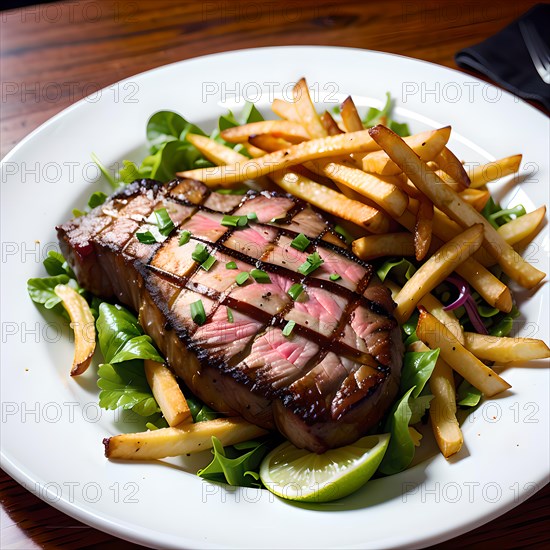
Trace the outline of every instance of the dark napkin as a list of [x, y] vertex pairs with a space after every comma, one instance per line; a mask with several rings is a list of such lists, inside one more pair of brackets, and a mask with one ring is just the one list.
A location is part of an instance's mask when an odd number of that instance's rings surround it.
[[[546, 108], [550, 110], [550, 4], [538, 4], [517, 20], [495, 35], [478, 44], [459, 51], [454, 57], [458, 66], [475, 70], [482, 73], [511, 92], [523, 98], [541, 102]], [[546, 78], [546, 83], [537, 70], [536, 65]]]

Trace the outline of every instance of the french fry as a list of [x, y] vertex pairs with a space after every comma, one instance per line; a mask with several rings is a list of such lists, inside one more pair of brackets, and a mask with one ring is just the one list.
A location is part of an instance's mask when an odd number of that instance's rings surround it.
[[[390, 226], [390, 218], [378, 209], [354, 200], [349, 199], [340, 193], [322, 185], [300, 174], [287, 171], [281, 171], [270, 174], [270, 178], [285, 191], [292, 194], [329, 213], [352, 222], [374, 233], [382, 233], [387, 232]], [[217, 164], [225, 164], [248, 161], [247, 157], [222, 144], [216, 142], [207, 137], [192, 134], [188, 134], [187, 139], [210, 160]], [[264, 137], [268, 140], [278, 140], [272, 136], [257, 136], [257, 138]], [[261, 155], [265, 154], [260, 150]]]
[[[436, 130], [432, 130], [413, 135], [407, 143], [421, 159], [427, 162], [437, 157], [444, 148], [450, 137], [451, 127], [447, 126]], [[368, 172], [376, 173], [382, 175], [394, 175], [402, 172], [401, 168], [394, 163], [384, 151], [376, 151], [366, 154], [363, 158], [363, 169]]]
[[343, 133], [343, 132], [338, 125], [332, 116], [328, 111], [325, 111], [321, 117], [321, 121], [324, 128], [328, 136], [337, 135]]
[[457, 157], [445, 146], [438, 155], [434, 157], [436, 163], [442, 171], [448, 175], [453, 181], [452, 187], [457, 191], [462, 191], [466, 189], [470, 186], [470, 179], [463, 165]]
[[418, 261], [422, 260], [428, 252], [432, 241], [432, 223], [434, 210], [433, 205], [429, 200], [423, 198], [423, 199], [419, 201], [419, 205], [414, 232], [414, 242], [415, 256]]
[[383, 235], [377, 235], [365, 236], [352, 242], [352, 249], [355, 255], [364, 260], [371, 260], [379, 257], [396, 255], [397, 256], [414, 256], [414, 249], [413, 236], [409, 233], [387, 233]]
[[470, 188], [477, 188], [507, 175], [510, 175], [518, 172], [522, 158], [522, 154], [514, 155], [479, 166], [474, 167], [470, 174]]
[[[455, 387], [452, 369], [443, 359], [439, 358], [429, 379], [430, 390], [434, 397], [430, 403], [429, 413], [433, 431], [437, 444], [446, 459], [460, 451], [463, 443], [463, 435], [456, 417], [456, 406]], [[430, 350], [424, 343], [417, 341], [409, 346], [409, 350], [415, 352], [425, 352]]]
[[421, 298], [418, 304], [423, 307], [429, 312], [451, 332], [460, 343], [464, 345], [465, 341], [463, 329], [455, 315], [452, 311], [444, 309], [444, 305], [430, 293], [428, 293]]
[[59, 297], [64, 308], [69, 315], [71, 321], [70, 325], [74, 332], [74, 355], [72, 367], [70, 373], [71, 376], [76, 376], [85, 372], [89, 366], [95, 350], [96, 338], [95, 321], [88, 304], [84, 298], [76, 291], [72, 287], [62, 284], [58, 284], [54, 289], [55, 294]]
[[271, 179], [284, 190], [331, 214], [354, 223], [369, 230], [373, 233], [385, 233], [389, 230], [391, 220], [384, 212], [366, 204], [349, 198], [339, 192], [322, 185], [296, 172], [284, 171], [270, 174]]
[[327, 132], [324, 128], [312, 102], [307, 84], [304, 78], [301, 78], [296, 84], [293, 89], [294, 105], [297, 114], [301, 122], [309, 135], [312, 139], [321, 138], [327, 136]]
[[221, 165], [236, 163], [248, 160], [245, 156], [230, 148], [207, 137], [195, 134], [187, 134], [186, 139], [193, 145], [209, 160], [216, 164]]
[[[463, 345], [465, 341], [463, 331], [460, 323], [452, 311], [445, 310], [442, 303], [430, 293], [424, 295], [419, 302], [419, 306], [422, 306], [447, 327]], [[387, 279], [383, 282], [390, 290], [394, 301], [401, 288], [391, 280]]]
[[488, 201], [490, 197], [490, 193], [486, 190], [474, 189], [469, 189], [459, 192], [460, 197], [464, 200], [470, 204], [479, 212], [481, 212]]
[[207, 185], [219, 185], [229, 187], [244, 180], [252, 179], [308, 161], [325, 157], [333, 157], [344, 156], [356, 152], [377, 150], [379, 147], [369, 134], [368, 129], [360, 132], [349, 133], [307, 141], [269, 154], [257, 159], [251, 159], [229, 165], [190, 170], [176, 173], [180, 177], [196, 179], [203, 182]]
[[340, 162], [335, 162], [328, 160], [319, 160], [305, 165], [315, 172], [328, 177], [333, 180], [338, 182], [367, 197], [389, 213], [395, 216], [400, 216], [406, 208], [408, 204], [408, 198], [406, 194], [393, 183], [379, 176], [372, 174], [368, 174], [359, 169]]
[[276, 137], [280, 137], [292, 143], [299, 143], [309, 139], [309, 135], [300, 123], [284, 120], [269, 120], [263, 121], [255, 122], [239, 126], [232, 127], [222, 131], [220, 136], [226, 141], [232, 143], [242, 143], [247, 141], [251, 135], [268, 134]]
[[550, 350], [544, 341], [538, 339], [514, 337], [514, 338], [485, 335], [475, 333], [465, 332], [465, 348], [479, 359], [504, 363], [516, 361], [527, 361], [539, 359], [546, 359], [550, 357]]
[[[510, 289], [475, 259], [471, 257], [465, 260], [462, 264], [456, 267], [455, 271], [467, 281], [485, 300], [490, 305], [502, 311], [507, 312], [511, 311], [513, 303]], [[435, 222], [438, 211], [436, 209], [434, 213], [434, 218], [432, 246], [440, 247], [444, 243], [459, 234], [459, 232], [453, 232], [449, 234], [440, 231]], [[411, 211], [407, 210], [397, 220], [401, 225], [413, 233], [416, 220], [415, 216]]]
[[284, 100], [277, 98], [273, 100], [271, 107], [273, 112], [282, 118], [290, 121], [299, 122], [300, 120], [293, 103], [288, 102]]
[[505, 239], [508, 244], [513, 245], [518, 243], [531, 237], [536, 233], [546, 214], [546, 206], [543, 205], [534, 211], [514, 219], [499, 227], [497, 231]]
[[231, 445], [252, 439], [267, 434], [266, 430], [248, 422], [241, 418], [221, 418], [209, 421], [179, 425], [178, 426], [138, 433], [121, 434], [104, 439], [105, 457], [112, 459], [139, 460], [151, 460], [199, 452], [212, 448], [211, 437], [216, 436], [224, 446]]
[[351, 96], [348, 96], [343, 102], [341, 106], [341, 113], [342, 121], [347, 132], [353, 132], [363, 130], [364, 128], [363, 124], [359, 115], [356, 107]]
[[394, 313], [397, 320], [402, 323], [407, 320], [423, 295], [429, 292], [444, 280], [461, 263], [482, 245], [483, 229], [481, 225], [476, 224], [444, 245], [429, 259], [421, 266], [403, 287], [395, 299], [397, 306]]
[[424, 308], [420, 307], [420, 316], [416, 331], [417, 337], [432, 349], [440, 348], [440, 357], [459, 374], [475, 387], [489, 397], [493, 396], [512, 387], [496, 373], [477, 358], [463, 346], [449, 330]]
[[487, 220], [470, 205], [464, 201], [431, 170], [418, 157], [402, 139], [387, 128], [379, 125], [369, 130], [371, 135], [384, 149], [388, 154], [407, 174], [416, 187], [421, 191], [439, 208], [463, 227], [468, 227], [478, 223], [484, 225], [484, 244], [491, 254], [495, 257], [505, 273], [522, 286], [529, 289], [534, 287], [544, 279], [545, 274], [524, 260], [500, 235]]
[[187, 402], [172, 372], [164, 364], [149, 360], [144, 360], [144, 368], [147, 380], [155, 398], [169, 426], [175, 426], [187, 421], [192, 422], [191, 412]]

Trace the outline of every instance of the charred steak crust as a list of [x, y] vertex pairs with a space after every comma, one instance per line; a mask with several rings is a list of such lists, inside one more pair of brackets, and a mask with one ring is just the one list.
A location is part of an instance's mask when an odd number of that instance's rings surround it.
[[[139, 180], [121, 190], [87, 215], [71, 220], [57, 228], [61, 248], [82, 286], [105, 299], [115, 299], [138, 312], [142, 325], [166, 357], [170, 366], [196, 395], [218, 411], [232, 415], [238, 414], [263, 427], [279, 429], [293, 444], [318, 452], [352, 442], [379, 423], [398, 391], [403, 353], [399, 327], [392, 315], [395, 306], [387, 289], [373, 274], [373, 268], [346, 249], [330, 223], [306, 203], [289, 195], [251, 191], [243, 196], [212, 194], [200, 181], [177, 179], [165, 184], [150, 180]], [[143, 244], [135, 234], [152, 228], [147, 218], [158, 208], [166, 208], [176, 228], [162, 243]], [[206, 271], [190, 257], [198, 242], [204, 244], [217, 261], [211, 269]], [[224, 214], [242, 215], [253, 212], [258, 216], [244, 228], [225, 227], [220, 223]], [[251, 278], [244, 286], [235, 283], [236, 274], [256, 268], [269, 273], [270, 283], [260, 283]], [[297, 270], [311, 252], [318, 252], [325, 263], [306, 277]], [[208, 318], [200, 327], [190, 318], [190, 303], [202, 300]], [[312, 241], [304, 253], [289, 244], [302, 232]], [[286, 291], [297, 282], [306, 288], [299, 300], [293, 301]], [[192, 233], [189, 242], [179, 246], [179, 232], [184, 228]], [[296, 323], [290, 338], [281, 331], [290, 320]], [[225, 268], [228, 261], [237, 263], [238, 271]], [[330, 276], [336, 273], [341, 277], [335, 281]]]

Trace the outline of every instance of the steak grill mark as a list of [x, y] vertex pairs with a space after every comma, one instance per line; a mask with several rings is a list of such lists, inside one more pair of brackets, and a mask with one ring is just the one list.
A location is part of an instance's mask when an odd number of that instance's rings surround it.
[[[374, 292], [375, 299], [366, 298], [372, 278], [372, 267], [341, 247], [339, 238], [329, 223], [321, 219], [305, 202], [287, 195], [249, 193], [240, 199], [231, 196], [221, 198], [211, 194], [198, 182], [176, 180], [165, 185], [149, 181], [135, 182], [89, 215], [90, 220], [70, 222], [59, 228], [60, 241], [81, 282], [91, 290], [109, 299], [105, 281], [100, 281], [85, 258], [94, 251], [99, 260], [104, 258], [101, 277], [109, 279], [120, 301], [139, 311], [147, 301], [141, 294], [145, 289], [164, 318], [162, 333], [175, 332], [187, 350], [195, 354], [204, 372], [214, 371], [232, 378], [236, 383], [248, 387], [260, 399], [279, 400], [287, 410], [282, 412], [276, 402], [271, 413], [278, 428], [297, 444], [318, 451], [353, 440], [380, 419], [398, 383], [402, 350], [396, 322], [391, 315], [393, 304], [387, 296]], [[257, 343], [273, 336], [274, 346], [290, 314], [300, 306], [288, 298], [273, 314], [263, 308], [265, 295], [259, 304], [232, 296], [235, 292], [246, 295], [246, 286], [240, 287], [233, 281], [238, 271], [226, 270], [226, 277], [233, 280], [221, 291], [199, 281], [205, 271], [195, 262], [180, 275], [162, 265], [163, 256], [178, 237], [179, 232], [199, 214], [216, 217], [225, 214], [239, 214], [263, 201], [269, 212], [269, 200], [290, 203], [283, 216], [277, 216], [276, 223], [269, 223], [261, 210], [257, 212], [260, 221], [249, 221], [249, 226], [268, 235], [267, 243], [258, 258], [227, 245], [243, 229], [222, 227], [223, 233], [211, 239], [192, 232], [189, 247], [204, 243], [211, 253], [263, 271], [283, 282], [302, 283], [313, 299], [324, 293], [344, 304], [335, 322], [319, 329], [334, 327], [326, 335], [307, 325], [308, 308], [302, 312], [306, 319], [304, 323], [296, 322], [292, 337], [313, 343], [315, 351], [306, 358], [304, 364], [290, 373], [283, 373], [283, 383], [277, 386], [270, 376], [270, 364], [250, 370], [248, 363]], [[228, 307], [257, 323], [257, 331], [234, 356], [213, 355], [207, 345], [194, 337], [200, 327], [177, 316], [178, 299], [189, 292], [212, 301], [205, 324], [213, 323], [221, 308]], [[330, 281], [324, 268], [305, 276], [276, 261], [279, 252], [301, 253], [289, 249], [287, 242], [301, 233], [306, 234], [311, 241], [304, 255], [316, 251], [326, 258], [335, 257], [338, 266], [363, 268], [362, 274], [354, 278], [344, 270], [340, 282]], [[159, 206], [171, 204], [186, 209], [164, 242], [152, 245], [138, 245], [134, 235], [147, 226], [146, 216]], [[320, 365], [339, 360], [349, 372], [336, 393], [322, 395], [323, 378], [303, 391], [294, 389], [300, 380], [308, 380]], [[116, 262], [117, 255], [122, 257], [125, 267], [131, 266], [138, 277], [134, 283], [143, 288], [138, 295], [131, 284], [119, 280], [109, 270], [109, 262]], [[355, 344], [349, 340], [349, 329], [358, 309], [374, 323], [363, 343], [355, 334]], [[371, 394], [381, 410], [362, 415], [363, 426], [357, 426], [359, 402], [364, 403]], [[317, 230], [313, 233], [303, 229], [297, 220], [302, 214]], [[163, 352], [168, 348], [154, 329], [151, 334]], [[183, 371], [169, 355], [173, 369], [181, 375]], [[237, 411], [252, 421], [247, 406]], [[339, 436], [335, 420], [342, 421], [344, 428]], [[322, 424], [332, 425], [324, 435]], [[271, 421], [258, 423], [273, 428]], [[370, 348], [383, 352], [376, 357]], [[329, 380], [333, 371], [324, 369]], [[105, 213], [111, 217], [111, 221], [103, 219]], [[187, 376], [183, 379], [194, 389]], [[210, 208], [209, 203], [216, 205], [221, 209]], [[139, 213], [125, 214], [128, 209]]]

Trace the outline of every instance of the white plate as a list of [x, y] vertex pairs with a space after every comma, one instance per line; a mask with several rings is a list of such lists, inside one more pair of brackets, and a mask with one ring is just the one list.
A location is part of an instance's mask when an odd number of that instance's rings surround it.
[[[476, 163], [520, 152], [524, 154], [521, 185], [493, 186], [504, 203], [522, 201], [528, 209], [548, 202], [549, 158], [549, 123], [540, 112], [510, 95], [469, 76], [420, 61], [380, 53], [341, 48], [293, 47], [248, 50], [199, 58], [156, 69], [110, 87], [62, 112], [26, 138], [4, 159], [1, 190], [2, 220], [2, 349], [1, 388], [2, 410], [2, 467], [28, 489], [66, 513], [97, 528], [132, 541], [165, 548], [198, 547], [278, 548], [383, 547], [436, 543], [483, 524], [517, 505], [545, 483], [549, 471], [548, 370], [536, 367], [507, 369], [504, 374], [514, 388], [504, 396], [484, 403], [464, 424], [465, 449], [449, 463], [436, 453], [402, 474], [370, 482], [366, 488], [348, 499], [316, 509], [280, 501], [264, 490], [229, 490], [205, 482], [181, 469], [185, 462], [176, 462], [177, 467], [156, 463], [134, 464], [109, 462], [104, 458], [101, 439], [120, 430], [112, 415], [98, 409], [94, 372], [73, 381], [68, 374], [72, 354], [69, 331], [54, 318], [43, 314], [27, 297], [25, 279], [43, 274], [41, 260], [56, 241], [54, 226], [70, 217], [72, 206], [83, 206], [92, 191], [103, 187], [89, 159], [93, 150], [107, 165], [128, 157], [137, 159], [144, 151], [146, 121], [155, 110], [172, 109], [208, 129], [225, 109], [250, 98], [266, 108], [275, 92], [288, 97], [293, 82], [305, 74], [317, 103], [334, 105], [352, 93], [361, 106], [379, 105], [388, 90], [397, 100], [396, 118], [409, 121], [413, 130], [452, 124], [454, 132], [451, 145], [460, 157]], [[522, 318], [518, 334], [548, 340], [548, 283], [536, 293], [520, 292]], [[528, 250], [529, 259], [548, 272], [548, 232], [547, 227]]]

